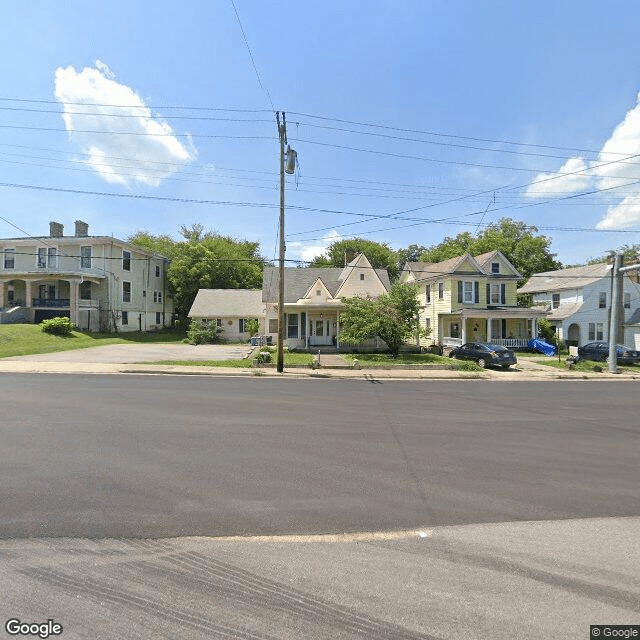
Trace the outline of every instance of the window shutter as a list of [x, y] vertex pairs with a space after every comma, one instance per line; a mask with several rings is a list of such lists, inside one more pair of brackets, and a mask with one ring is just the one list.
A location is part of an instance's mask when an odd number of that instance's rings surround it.
[[462, 281], [458, 281], [458, 301], [459, 303], [463, 302], [463, 283]]
[[480, 303], [479, 302], [479, 282], [475, 281], [474, 284], [474, 299], [476, 304]]
[[489, 305], [491, 304], [491, 286], [488, 282], [486, 285], [486, 304]]
[[501, 284], [501, 304], [504, 305], [506, 304], [506, 284]]

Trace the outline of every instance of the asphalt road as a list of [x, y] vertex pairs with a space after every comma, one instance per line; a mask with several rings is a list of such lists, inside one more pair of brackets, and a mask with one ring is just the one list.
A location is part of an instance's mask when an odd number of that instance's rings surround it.
[[527, 384], [474, 381], [392, 381], [384, 382], [234, 378], [190, 378], [167, 376], [72, 376], [5, 374], [0, 375], [2, 406], [0, 462], [0, 537], [149, 537], [287, 534], [390, 530], [488, 522], [640, 515], [638, 444], [640, 429], [637, 383], [563, 382]]

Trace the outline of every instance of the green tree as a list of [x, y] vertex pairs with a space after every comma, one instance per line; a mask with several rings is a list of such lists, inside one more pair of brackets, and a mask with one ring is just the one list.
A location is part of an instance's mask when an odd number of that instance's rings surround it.
[[430, 248], [421, 255], [420, 260], [427, 262], [438, 262], [458, 256], [468, 252], [475, 256], [495, 250], [500, 251], [523, 276], [522, 283], [534, 273], [554, 270], [562, 268], [562, 264], [555, 259], [556, 254], [550, 252], [551, 239], [543, 235], [537, 235], [538, 228], [520, 221], [515, 221], [510, 218], [503, 218], [497, 222], [489, 224], [477, 237], [468, 232], [463, 232], [452, 238], [447, 236], [441, 243]]
[[395, 281], [399, 275], [396, 252], [385, 243], [379, 243], [363, 238], [352, 238], [333, 242], [328, 248], [326, 254], [315, 257], [309, 266], [313, 267], [345, 267], [345, 254], [351, 252], [355, 254], [364, 253], [371, 264], [373, 268], [387, 269], [391, 281]]
[[222, 289], [245, 288], [260, 288], [262, 284], [262, 275], [265, 259], [259, 254], [259, 243], [236, 239], [205, 230], [201, 225], [195, 224], [190, 227], [182, 226], [181, 231], [184, 240], [176, 241], [167, 236], [154, 236], [146, 232], [139, 232], [128, 239], [130, 243], [167, 256], [172, 259], [167, 273], [167, 277], [174, 294], [175, 309], [179, 317], [185, 319], [200, 288], [218, 288]]
[[407, 262], [416, 262], [420, 261], [420, 257], [424, 252], [428, 250], [427, 247], [415, 244], [411, 244], [406, 248], [400, 249], [396, 252], [398, 273], [401, 273], [404, 267]]
[[394, 284], [388, 294], [384, 294], [375, 299], [354, 297], [343, 299], [345, 307], [340, 314], [341, 327], [340, 332], [341, 340], [359, 345], [368, 339], [378, 336], [386, 343], [393, 356], [397, 357], [401, 346], [410, 338], [417, 335], [426, 335], [425, 330], [421, 328], [418, 319], [420, 305], [417, 299], [417, 291], [414, 286], [405, 284]]

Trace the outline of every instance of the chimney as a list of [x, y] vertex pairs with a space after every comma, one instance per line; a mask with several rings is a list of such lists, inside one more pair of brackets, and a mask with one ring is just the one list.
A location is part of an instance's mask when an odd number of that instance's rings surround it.
[[347, 266], [350, 262], [354, 260], [356, 256], [356, 252], [352, 249], [348, 249], [344, 251], [344, 256], [345, 266]]
[[75, 224], [75, 237], [88, 237], [88, 231], [89, 227], [87, 223], [76, 219]]
[[50, 237], [57, 237], [55, 238], [63, 237], [63, 230], [64, 228], [62, 224], [57, 222], [50, 222]]

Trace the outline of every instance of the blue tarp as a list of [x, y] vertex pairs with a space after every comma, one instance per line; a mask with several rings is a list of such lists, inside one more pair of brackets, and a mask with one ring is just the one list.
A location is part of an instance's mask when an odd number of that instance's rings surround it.
[[556, 347], [540, 339], [531, 339], [528, 343], [529, 347], [537, 350], [548, 356], [553, 356], [556, 352]]

